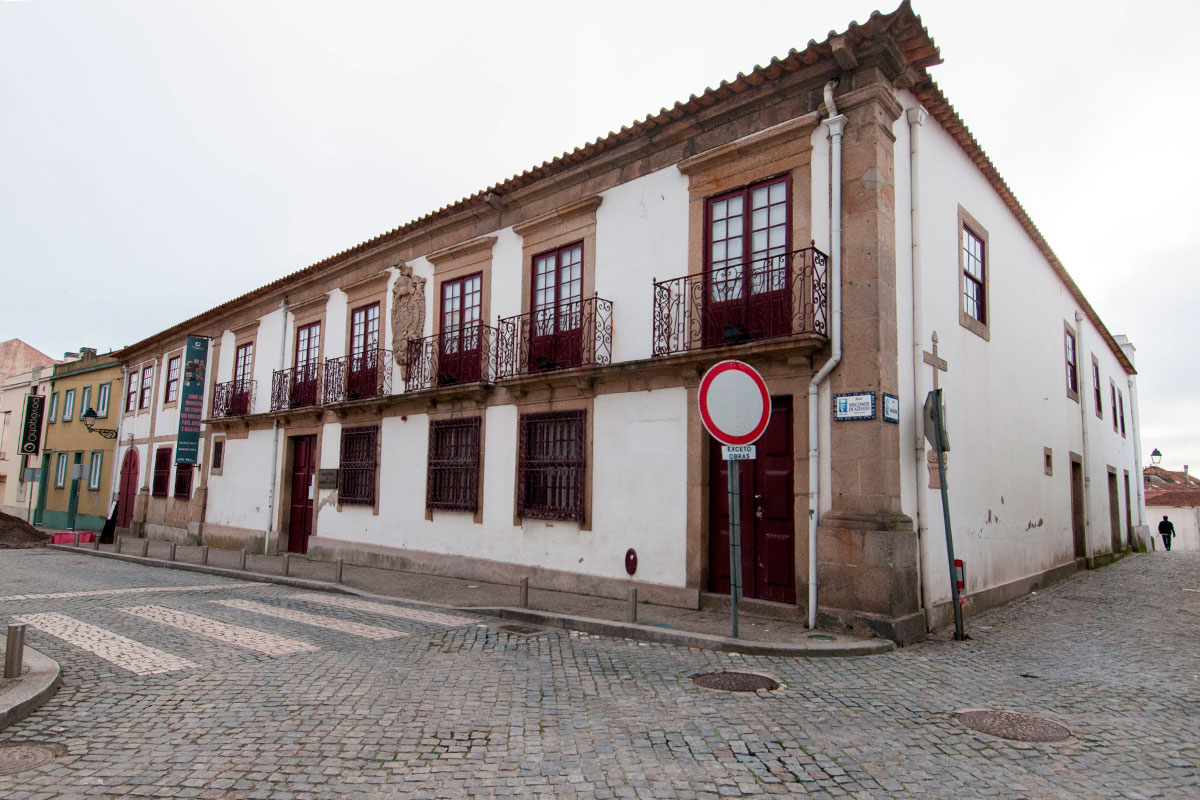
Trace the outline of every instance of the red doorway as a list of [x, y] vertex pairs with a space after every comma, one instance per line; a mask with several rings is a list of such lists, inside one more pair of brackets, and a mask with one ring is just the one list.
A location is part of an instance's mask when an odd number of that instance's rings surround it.
[[290, 512], [289, 519], [288, 552], [307, 553], [308, 539], [312, 532], [313, 514], [315, 490], [316, 454], [316, 436], [292, 437], [293, 458], [292, 463]]
[[130, 448], [123, 459], [120, 477], [116, 523], [118, 527], [128, 528], [133, 518], [134, 503], [136, 498], [139, 469], [139, 463], [136, 449]]
[[709, 497], [710, 501], [709, 580], [711, 591], [728, 594], [730, 589], [729, 517], [726, 467], [732, 462], [741, 468], [740, 518], [742, 531], [743, 593], [746, 597], [795, 604], [793, 451], [791, 397], [772, 398], [772, 415], [765, 432], [756, 444], [757, 457], [754, 461], [728, 462], [722, 460], [720, 446], [710, 439]]

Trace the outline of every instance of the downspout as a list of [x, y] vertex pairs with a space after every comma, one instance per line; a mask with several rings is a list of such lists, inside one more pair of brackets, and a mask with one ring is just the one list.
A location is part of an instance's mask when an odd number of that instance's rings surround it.
[[[264, 544], [264, 554], [269, 554], [269, 544], [271, 536], [274, 531], [274, 516], [279, 446], [279, 433], [280, 427], [278, 415], [273, 420], [272, 429], [273, 439], [272, 456], [268, 497], [268, 525], [265, 533]], [[288, 310], [288, 302], [286, 294], [281, 303], [281, 334], [278, 370], [285, 369], [287, 322]]]
[[926, 467], [923, 415], [924, 399], [921, 395], [919, 376], [923, 358], [923, 317], [920, 246], [919, 201], [919, 178], [920, 172], [919, 129], [928, 114], [920, 105], [907, 109], [910, 140], [909, 153], [912, 296], [913, 385], [914, 439], [916, 514], [914, 521], [918, 547], [917, 577], [920, 608], [924, 610], [926, 606], [924, 581], [925, 557], [921, 527], [926, 511], [926, 495], [921, 480]]
[[1084, 480], [1083, 495], [1085, 534], [1085, 557], [1091, 559], [1090, 546], [1090, 476], [1088, 442], [1088, 415], [1086, 405], [1087, 397], [1084, 382], [1084, 375], [1087, 371], [1080, 368], [1081, 355], [1084, 351], [1082, 339], [1084, 317], [1081, 311], [1076, 311], [1074, 315], [1076, 323], [1076, 336], [1075, 353], [1081, 422], [1081, 454]]
[[832, 336], [830, 357], [810, 382], [808, 391], [809, 487], [808, 588], [808, 628], [815, 628], [817, 604], [817, 538], [819, 495], [819, 388], [841, 360], [842, 350], [841, 321], [841, 239], [842, 223], [841, 200], [841, 141], [847, 118], [838, 113], [833, 98], [833, 91], [836, 81], [829, 81], [824, 88], [824, 99], [829, 118], [825, 121], [829, 129], [831, 153], [830, 183], [831, 247], [830, 302]]

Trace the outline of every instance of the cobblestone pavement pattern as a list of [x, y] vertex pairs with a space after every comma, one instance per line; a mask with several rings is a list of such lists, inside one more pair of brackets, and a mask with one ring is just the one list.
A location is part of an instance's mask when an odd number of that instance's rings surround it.
[[[29, 627], [29, 644], [63, 663], [65, 684], [53, 701], [0, 734], [0, 743], [42, 741], [66, 746], [66, 754], [41, 767], [0, 779], [0, 797], [9, 799], [102, 797], [303, 798], [499, 797], [716, 799], [767, 794], [822, 797], [1193, 798], [1200, 796], [1200, 553], [1138, 555], [969, 620], [972, 641], [957, 643], [943, 637], [884, 656], [804, 660], [731, 655], [556, 631], [521, 636], [498, 629], [502, 623], [332, 596], [47, 551], [19, 551], [0, 557], [0, 608], [6, 616], [42, 615], [61, 627]], [[1074, 733], [1063, 743], [1028, 743], [991, 737], [966, 728], [952, 714], [971, 707], [1015, 711], [1055, 720]], [[785, 685], [776, 691], [733, 694], [699, 688], [689, 675], [729, 668], [771, 675]], [[137, 674], [143, 661], [121, 658], [119, 640], [168, 654], [151, 674]], [[408, 635], [374, 639], [360, 634], [382, 629]]]

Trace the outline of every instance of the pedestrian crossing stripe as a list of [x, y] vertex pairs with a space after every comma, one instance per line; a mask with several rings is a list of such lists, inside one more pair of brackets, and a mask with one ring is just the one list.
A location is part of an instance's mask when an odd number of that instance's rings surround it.
[[188, 660], [154, 648], [104, 629], [58, 613], [36, 613], [18, 616], [18, 620], [43, 632], [95, 655], [124, 670], [139, 675], [150, 675], [197, 668], [197, 664]]
[[309, 643], [223, 622], [206, 617], [156, 605], [145, 605], [121, 608], [122, 612], [231, 645], [273, 656], [315, 651], [319, 648]]
[[327, 605], [429, 624], [456, 627], [476, 624], [480, 619], [475, 618], [364, 600], [341, 596], [311, 593], [289, 595], [289, 599], [298, 600], [308, 603]]
[[233, 599], [229, 600], [216, 600], [212, 602], [228, 607], [307, 625], [329, 629], [352, 635], [374, 640], [382, 640], [407, 636], [409, 634], [397, 630], [347, 621], [246, 600]]

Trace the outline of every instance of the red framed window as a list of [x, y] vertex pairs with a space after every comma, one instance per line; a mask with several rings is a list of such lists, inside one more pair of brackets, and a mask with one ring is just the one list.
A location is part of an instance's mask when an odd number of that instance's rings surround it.
[[964, 286], [963, 309], [966, 314], [982, 324], [987, 324], [985, 285], [985, 248], [983, 239], [964, 224], [962, 231]]
[[481, 376], [480, 345], [480, 328], [482, 313], [482, 272], [443, 283], [441, 289], [441, 333], [438, 356], [438, 384], [450, 384], [478, 381]]
[[136, 405], [138, 382], [138, 378], [139, 372], [133, 371], [128, 375], [127, 392], [125, 407], [125, 412], [134, 412]]
[[350, 353], [355, 359], [364, 359], [370, 353], [378, 348], [379, 336], [380, 309], [379, 302], [371, 304], [352, 310]]
[[176, 468], [173, 495], [174, 498], [185, 499], [190, 499], [192, 487], [194, 470], [194, 465], [188, 464], [178, 464]]
[[142, 368], [141, 386], [139, 404], [139, 409], [144, 409], [149, 408], [151, 401], [153, 385], [154, 369], [153, 365]]
[[530, 371], [541, 371], [575, 366], [582, 362], [582, 292], [583, 242], [576, 242], [533, 257], [531, 289]]
[[163, 447], [156, 450], [152, 483], [152, 496], [167, 498], [170, 479], [172, 447]]
[[430, 422], [426, 509], [473, 511], [478, 510], [481, 418], [438, 420]]
[[178, 398], [178, 393], [181, 363], [181, 356], [172, 356], [168, 362], [164, 403], [169, 403], [176, 402]]
[[219, 470], [223, 468], [224, 439], [218, 439], [213, 444], [211, 466], [211, 470]]
[[1078, 397], [1078, 375], [1076, 341], [1075, 335], [1071, 331], [1066, 331], [1065, 340], [1066, 380], [1068, 393], [1077, 399]]
[[251, 380], [253, 361], [253, 357], [254, 347], [253, 343], [246, 343], [237, 347], [235, 354], [234, 377], [234, 382], [239, 386], [246, 384]]
[[344, 505], [374, 505], [377, 464], [377, 446], [379, 426], [367, 426], [342, 429], [338, 481], [338, 501]]
[[308, 325], [298, 328], [296, 335], [296, 348], [294, 365], [298, 375], [303, 374], [314, 373], [320, 362], [321, 328], [321, 322], [315, 322]]
[[517, 513], [523, 518], [584, 521], [584, 489], [586, 440], [586, 411], [568, 411], [521, 415], [519, 423], [519, 452]]

